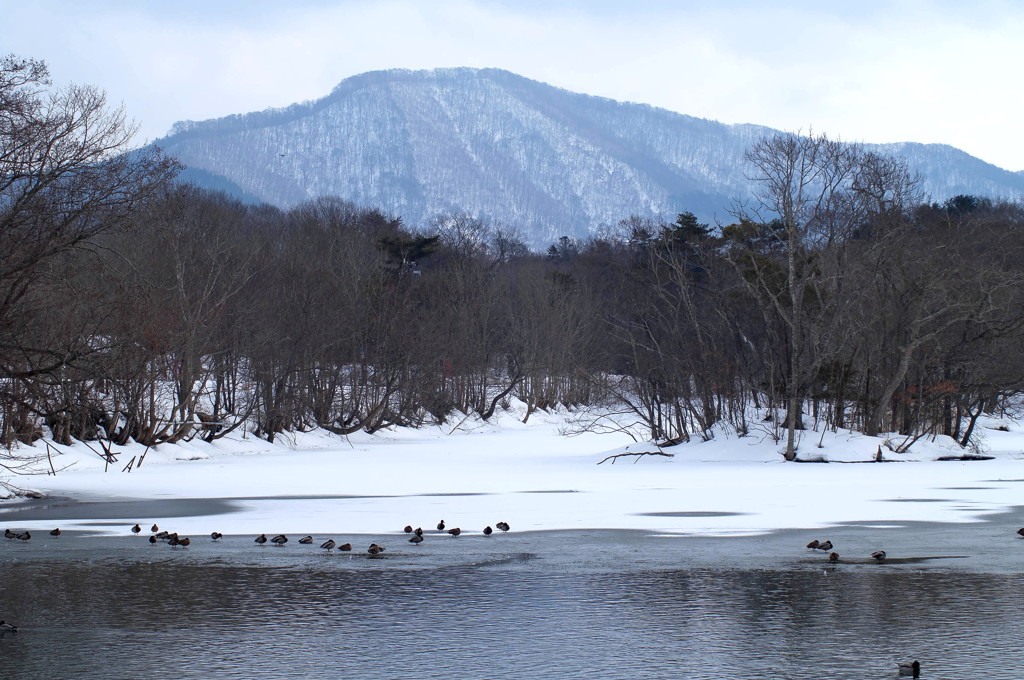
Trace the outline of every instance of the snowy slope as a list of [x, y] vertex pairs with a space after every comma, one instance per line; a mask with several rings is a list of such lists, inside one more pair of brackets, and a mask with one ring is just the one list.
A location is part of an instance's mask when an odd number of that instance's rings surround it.
[[[543, 248], [562, 235], [583, 236], [603, 224], [612, 224], [630, 215], [674, 217], [679, 212], [692, 211], [705, 221], [728, 223], [733, 200], [748, 195], [742, 155], [752, 142], [774, 131], [757, 125], [727, 125], [651, 107], [573, 93], [496, 69], [455, 69], [371, 72], [345, 80], [326, 98], [281, 109], [176, 125], [170, 135], [156, 142], [191, 167], [226, 178], [244, 193], [285, 208], [320, 195], [335, 195], [362, 205], [381, 208], [415, 227], [436, 214], [457, 210], [522, 229], [533, 246]], [[1024, 197], [1024, 177], [987, 164], [949, 146], [904, 144], [877, 148], [906, 155], [923, 178], [925, 191], [937, 201], [962, 193], [1003, 198]], [[841, 138], [842, 131], [825, 131]]]
[[[208, 534], [212, 527], [226, 534], [255, 534], [268, 530], [292, 533], [389, 533], [411, 523], [430, 529], [440, 519], [478, 535], [485, 523], [507, 520], [516, 531], [572, 529], [629, 529], [676, 535], [731, 536], [757, 534], [790, 527], [827, 528], [855, 521], [880, 526], [917, 521], [971, 523], [1019, 505], [1024, 466], [1024, 430], [1019, 423], [987, 421], [980, 430], [981, 448], [989, 460], [940, 460], [966, 453], [946, 437], [919, 441], [905, 454], [884, 448], [886, 440], [845, 432], [803, 432], [800, 456], [828, 460], [828, 464], [783, 462], [780, 445], [764, 430], [741, 438], [722, 430], [709, 442], [695, 441], [663, 450], [673, 456], [624, 457], [600, 463], [612, 454], [658, 450], [653, 444], [633, 442], [625, 433], [564, 435], [572, 414], [537, 412], [523, 425], [524, 406], [517, 404], [486, 423], [473, 419], [436, 428], [393, 430], [344, 438], [318, 433], [297, 434], [276, 444], [238, 435], [209, 444], [162, 445], [147, 452], [144, 464], [125, 473], [121, 469], [144, 449], [135, 445], [118, 449], [119, 462], [105, 472], [103, 460], [83, 445], [62, 448], [52, 459], [59, 474], [7, 479], [52, 498], [69, 497], [44, 520], [16, 522], [15, 527], [42, 531], [52, 526], [125, 536], [134, 521], [154, 522], [184, 533]], [[229, 499], [232, 511], [212, 516], [205, 510], [122, 518], [83, 513], [75, 503], [122, 500]], [[0, 500], [0, 520], [10, 511], [50, 500]], [[34, 450], [42, 456], [36, 469], [46, 470], [45, 447], [40, 442]], [[871, 462], [881, 444], [887, 464]], [[138, 507], [125, 503], [126, 513], [139, 512]]]

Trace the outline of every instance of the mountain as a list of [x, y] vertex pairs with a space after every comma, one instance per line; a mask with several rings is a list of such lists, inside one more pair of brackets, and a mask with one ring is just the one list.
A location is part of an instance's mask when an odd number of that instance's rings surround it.
[[[706, 222], [730, 222], [729, 207], [749, 194], [742, 155], [753, 142], [777, 131], [757, 125], [728, 125], [647, 106], [570, 92], [497, 69], [452, 68], [427, 71], [398, 70], [371, 72], [344, 80], [325, 98], [292, 106], [198, 122], [178, 122], [167, 137], [155, 142], [190, 167], [192, 181], [287, 208], [320, 195], [332, 195], [400, 217], [410, 226], [418, 226], [436, 214], [460, 212], [521, 229], [533, 247], [543, 248], [563, 235], [581, 236], [631, 215], [668, 218], [689, 210]], [[911, 167], [923, 175], [925, 191], [937, 201], [962, 193], [1013, 199], [1024, 197], [1024, 173], [1007, 172], [946, 145], [904, 144], [866, 145], [888, 153], [905, 154]]]

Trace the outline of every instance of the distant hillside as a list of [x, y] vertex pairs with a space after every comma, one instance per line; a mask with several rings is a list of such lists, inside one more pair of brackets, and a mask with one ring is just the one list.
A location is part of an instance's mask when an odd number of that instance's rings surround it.
[[[362, 205], [379, 207], [415, 227], [439, 212], [466, 212], [487, 220], [521, 228], [533, 247], [544, 247], [562, 235], [580, 236], [630, 215], [674, 217], [677, 212], [691, 211], [706, 221], [729, 221], [728, 206], [749, 194], [742, 154], [758, 138], [776, 131], [756, 125], [728, 125], [647, 106], [573, 93], [500, 70], [459, 68], [427, 71], [398, 70], [369, 73], [343, 80], [328, 97], [280, 109], [177, 124], [170, 135], [156, 142], [196, 171], [194, 181], [287, 208], [319, 195], [335, 195]], [[878, 150], [906, 155], [912, 167], [923, 175], [925, 191], [937, 201], [962, 193], [1003, 198], [1024, 198], [1024, 173], [1007, 172], [946, 145], [906, 144], [877, 145]]]

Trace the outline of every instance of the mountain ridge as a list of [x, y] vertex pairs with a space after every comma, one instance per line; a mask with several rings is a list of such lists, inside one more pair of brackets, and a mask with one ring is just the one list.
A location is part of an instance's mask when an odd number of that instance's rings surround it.
[[[177, 122], [169, 135], [155, 142], [204, 177], [217, 176], [252, 197], [285, 208], [322, 195], [335, 195], [358, 204], [378, 208], [417, 227], [437, 214], [464, 213], [520, 229], [532, 247], [542, 247], [563, 235], [581, 237], [630, 215], [666, 219], [688, 210], [707, 222], [728, 222], [730, 206], [750, 196], [750, 184], [744, 175], [743, 153], [758, 139], [778, 131], [752, 123], [726, 124], [648, 105], [572, 92], [499, 69], [458, 67], [420, 71], [401, 69], [368, 72], [343, 80], [323, 98], [277, 108], [208, 120]], [[922, 174], [924, 191], [937, 201], [962, 193], [1015, 200], [1024, 197], [1024, 174], [1002, 170], [949, 145], [905, 142], [889, 144], [863, 144], [866, 148], [905, 155], [912, 170]]]

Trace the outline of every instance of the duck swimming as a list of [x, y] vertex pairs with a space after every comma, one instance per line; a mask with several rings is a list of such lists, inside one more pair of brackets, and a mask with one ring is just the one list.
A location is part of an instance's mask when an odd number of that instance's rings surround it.
[[911, 676], [917, 679], [920, 675], [920, 663], [916, 660], [910, 663], [898, 663], [898, 674], [902, 676]]

